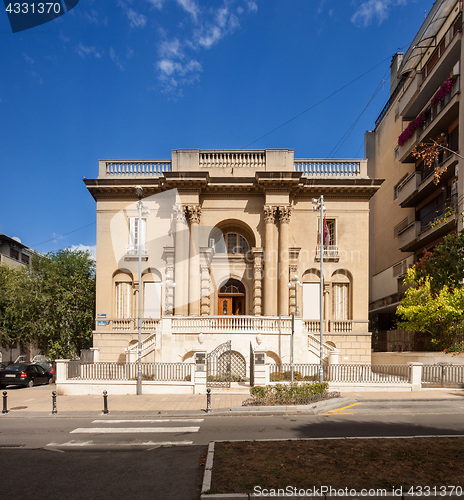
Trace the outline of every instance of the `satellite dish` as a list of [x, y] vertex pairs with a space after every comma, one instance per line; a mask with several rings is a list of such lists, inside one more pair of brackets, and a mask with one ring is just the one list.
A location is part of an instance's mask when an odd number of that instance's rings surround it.
[[20, 244], [22, 243], [20, 239], [21, 238], [14, 236], [16, 237], [12, 237], [12, 241], [13, 240]]

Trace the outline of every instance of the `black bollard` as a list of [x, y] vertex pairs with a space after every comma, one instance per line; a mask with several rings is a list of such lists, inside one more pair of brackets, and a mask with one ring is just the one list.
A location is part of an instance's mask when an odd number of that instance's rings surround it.
[[5, 390], [3, 393], [3, 407], [2, 414], [4, 414], [8, 413], [7, 404], [7, 393]]
[[52, 414], [57, 414], [56, 399], [56, 391], [52, 391]]
[[207, 403], [206, 412], [208, 413], [212, 411], [211, 406], [211, 390], [209, 387], [207, 390]]
[[103, 391], [104, 405], [103, 414], [107, 414], [109, 413], [108, 409], [107, 396], [107, 390]]

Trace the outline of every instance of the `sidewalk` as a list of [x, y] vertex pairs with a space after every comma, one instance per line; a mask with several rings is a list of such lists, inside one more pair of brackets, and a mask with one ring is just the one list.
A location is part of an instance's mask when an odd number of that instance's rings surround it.
[[[205, 414], [206, 404], [206, 395], [123, 395], [114, 395], [108, 394], [108, 409], [111, 414], [117, 413], [157, 414]], [[8, 414], [0, 416], [29, 416], [40, 414], [45, 417], [52, 413], [52, 392], [55, 388], [54, 384], [30, 389], [24, 388], [7, 388], [7, 404]], [[464, 389], [427, 389], [422, 391], [341, 392], [341, 397], [356, 401], [377, 401], [400, 400], [407, 401], [464, 399]], [[103, 395], [65, 396], [58, 395], [56, 401], [58, 416], [82, 416], [92, 414], [101, 414], [104, 407]], [[237, 413], [243, 414], [247, 411], [253, 412], [253, 406], [241, 409], [243, 401], [249, 398], [248, 394], [217, 392], [213, 390], [211, 394], [212, 415], [226, 412], [230, 414], [236, 408]], [[0, 406], [3, 409], [3, 397]], [[0, 390], [2, 397], [4, 390]], [[336, 400], [331, 400], [336, 404]], [[275, 411], [276, 407], [271, 408]]]

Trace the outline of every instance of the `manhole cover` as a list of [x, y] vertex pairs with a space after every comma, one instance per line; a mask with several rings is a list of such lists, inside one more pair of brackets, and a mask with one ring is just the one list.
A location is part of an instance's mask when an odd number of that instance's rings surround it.
[[25, 409], [28, 407], [26, 406], [19, 406], [11, 408], [11, 410], [18, 410]]

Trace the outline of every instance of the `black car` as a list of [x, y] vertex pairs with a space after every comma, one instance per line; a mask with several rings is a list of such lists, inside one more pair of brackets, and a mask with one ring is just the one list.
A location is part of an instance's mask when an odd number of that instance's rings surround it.
[[42, 367], [40, 365], [34, 364], [15, 363], [7, 366], [7, 367], [0, 370], [0, 388], [4, 388], [8, 385], [22, 385], [28, 387], [33, 387], [34, 385], [47, 384], [52, 380], [53, 376]]

